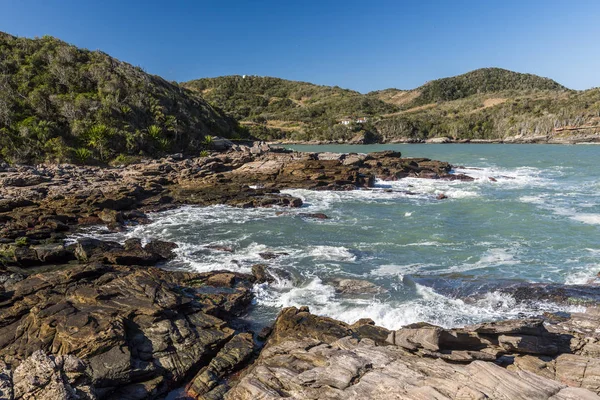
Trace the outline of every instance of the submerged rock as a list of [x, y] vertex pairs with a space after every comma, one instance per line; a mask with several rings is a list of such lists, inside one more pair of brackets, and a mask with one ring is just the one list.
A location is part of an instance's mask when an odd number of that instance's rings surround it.
[[347, 278], [341, 279], [333, 279], [328, 282], [334, 286], [336, 292], [344, 294], [374, 294], [383, 293], [387, 291], [387, 290], [370, 282], [366, 280], [356, 279], [349, 279]]

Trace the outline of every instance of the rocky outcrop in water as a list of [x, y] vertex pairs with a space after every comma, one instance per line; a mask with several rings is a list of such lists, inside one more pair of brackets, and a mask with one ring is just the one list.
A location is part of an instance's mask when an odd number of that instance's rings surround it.
[[[300, 207], [301, 199], [278, 192], [283, 189], [349, 190], [373, 186], [375, 178], [393, 180], [411, 177], [469, 181], [469, 176], [452, 174], [450, 164], [426, 159], [406, 159], [396, 152], [361, 154], [307, 154], [271, 150], [262, 143], [249, 147], [227, 143], [228, 152], [189, 160], [178, 155], [119, 168], [60, 166], [14, 167], [0, 166], [0, 399], [158, 399], [175, 388], [195, 399], [219, 399], [336, 398], [377, 399], [402, 398], [595, 399], [600, 391], [600, 318], [593, 308], [584, 314], [565, 315], [549, 314], [542, 318], [483, 324], [459, 329], [446, 329], [426, 324], [416, 324], [391, 332], [367, 319], [351, 324], [313, 315], [305, 308], [283, 310], [273, 328], [251, 333], [241, 316], [251, 307], [253, 285], [272, 282], [275, 278], [267, 264], [254, 264], [251, 275], [220, 271], [201, 274], [167, 270], [155, 267], [174, 257], [175, 244], [159, 240], [114, 242], [88, 238], [65, 244], [66, 235], [84, 226], [105, 225], [111, 232], [150, 222], [146, 213], [187, 204], [209, 205], [226, 204], [238, 207]], [[384, 289], [359, 279], [342, 279], [332, 282], [339, 293], [370, 296]], [[515, 298], [565, 299], [572, 292], [546, 287], [533, 290], [515, 288]], [[286, 254], [265, 252], [260, 255], [267, 262]], [[302, 218], [328, 219], [325, 214], [297, 214]], [[220, 247], [214, 251], [232, 252], [234, 248]]]
[[[261, 207], [301, 207], [301, 199], [280, 193], [280, 189], [299, 188], [326, 190], [349, 190], [372, 187], [376, 178], [394, 180], [410, 177], [452, 180], [473, 180], [469, 176], [450, 173], [452, 167], [448, 163], [421, 158], [402, 158], [399, 152], [390, 151], [367, 154], [299, 153], [280, 149], [272, 149], [263, 143], [252, 146], [230, 145], [225, 153], [214, 153], [208, 157], [191, 158], [175, 155], [158, 160], [150, 160], [124, 167], [112, 168], [67, 165], [11, 166], [2, 163], [0, 171], [0, 265], [16, 265], [24, 268], [51, 263], [58, 264], [74, 261], [74, 250], [62, 245], [67, 233], [82, 226], [103, 224], [115, 232], [129, 225], [149, 223], [146, 212], [164, 210], [186, 204], [207, 205], [224, 204], [242, 208]], [[137, 264], [152, 264], [157, 261], [148, 256], [145, 262], [137, 260]], [[326, 215], [306, 214], [305, 217], [326, 219]], [[108, 261], [119, 264], [121, 260]]]

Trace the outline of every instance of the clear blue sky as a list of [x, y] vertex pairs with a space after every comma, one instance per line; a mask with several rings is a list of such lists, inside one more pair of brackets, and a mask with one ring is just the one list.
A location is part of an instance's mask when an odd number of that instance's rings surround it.
[[29, 37], [51, 35], [81, 47], [100, 50], [170, 80], [183, 81], [204, 77], [237, 74], [272, 76], [355, 89], [363, 92], [391, 87], [410, 89], [436, 78], [455, 75], [482, 67], [494, 66], [546, 76], [574, 89], [583, 89], [600, 86], [600, 0], [567, 0], [389, 1], [265, 0], [249, 1], [59, 0], [0, 0], [0, 30], [16, 35]]

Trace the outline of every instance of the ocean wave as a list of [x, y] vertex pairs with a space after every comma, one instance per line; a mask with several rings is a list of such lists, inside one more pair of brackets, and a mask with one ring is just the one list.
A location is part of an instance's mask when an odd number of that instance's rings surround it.
[[600, 214], [586, 213], [582, 213], [580, 214], [576, 214], [569, 217], [573, 220], [581, 222], [588, 224], [596, 225], [600, 225]]
[[597, 284], [600, 279], [598, 275], [600, 271], [600, 264], [588, 264], [581, 267], [577, 267], [566, 276], [564, 284], [569, 285], [574, 285]]
[[337, 298], [333, 287], [323, 283], [319, 278], [315, 278], [305, 285], [281, 293], [263, 285], [255, 289], [257, 304], [273, 307], [308, 306], [313, 313], [341, 320], [348, 323], [353, 323], [362, 318], [372, 318], [376, 324], [389, 329], [398, 329], [409, 324], [419, 322], [427, 322], [447, 328], [458, 327], [479, 322], [539, 315], [546, 311], [584, 311], [584, 307], [565, 307], [546, 302], [540, 302], [534, 305], [520, 303], [508, 294], [497, 292], [490, 292], [468, 301], [446, 297], [423, 285], [415, 284], [416, 298], [403, 302], [390, 302], [374, 298], [346, 299]]
[[512, 266], [520, 264], [522, 262], [516, 258], [515, 249], [497, 248], [491, 248], [479, 257], [479, 260], [473, 263], [467, 263], [436, 270], [435, 273], [439, 274], [458, 273], [476, 270], [485, 268], [489, 268], [505, 266]]
[[424, 268], [433, 267], [437, 265], [433, 264], [413, 263], [415, 264], [407, 264], [403, 265], [393, 264], [388, 264], [382, 265], [374, 269], [370, 273], [370, 275], [381, 277], [392, 276], [396, 276], [403, 277], [404, 275], [422, 273]]
[[329, 246], [321, 245], [319, 246], [313, 246], [309, 251], [308, 255], [316, 259], [321, 260], [333, 261], [352, 262], [356, 261], [357, 257], [356, 255], [350, 252], [350, 250], [342, 246]]

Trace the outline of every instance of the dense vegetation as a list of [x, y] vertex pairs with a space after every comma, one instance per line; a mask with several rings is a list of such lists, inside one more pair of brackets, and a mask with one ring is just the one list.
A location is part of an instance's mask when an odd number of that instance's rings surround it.
[[[553, 134], [565, 127], [581, 127], [588, 130], [599, 125], [600, 107], [598, 89], [581, 92], [572, 91], [549, 79], [529, 74], [523, 74], [497, 68], [484, 68], [455, 77], [431, 81], [414, 90], [388, 89], [364, 94], [335, 87], [320, 86], [274, 78], [232, 76], [195, 80], [183, 85], [198, 92], [207, 100], [241, 121], [255, 136], [270, 139], [348, 141], [359, 133], [368, 134], [378, 140], [413, 139], [425, 139], [438, 136], [447, 136], [459, 139], [495, 139], [513, 136], [536, 136]], [[365, 124], [340, 125], [339, 120], [347, 116], [359, 117], [366, 116], [369, 121]]]
[[52, 37], [36, 39], [17, 38], [0, 32], [0, 158], [13, 162], [60, 161], [98, 162], [123, 161], [133, 156], [155, 156], [171, 152], [197, 152], [210, 135], [236, 136], [236, 122], [205, 102], [202, 98], [178, 85], [148, 74], [139, 68], [117, 60], [99, 51], [90, 51], [77, 48]]
[[524, 74], [498, 68], [482, 68], [462, 75], [430, 81], [417, 89], [419, 95], [412, 104], [414, 106], [461, 99], [474, 95], [488, 93], [494, 93], [508, 91], [520, 92], [546, 90], [551, 91], [559, 91], [566, 90], [565, 87], [550, 79], [530, 74]]
[[267, 77], [247, 76], [227, 76], [215, 78], [208, 78], [191, 81], [182, 85], [196, 91], [212, 104], [221, 108], [244, 124], [256, 136], [270, 139], [293, 138], [303, 140], [324, 134], [331, 138], [347, 139], [353, 135], [354, 131], [361, 131], [355, 127], [348, 128], [339, 126], [339, 120], [349, 116], [371, 118], [381, 115], [397, 111], [397, 107], [376, 98], [363, 95], [357, 92], [336, 87], [331, 87]]
[[[177, 152], [197, 153], [210, 145], [210, 136], [253, 137], [267, 139], [348, 141], [358, 138], [387, 141], [448, 136], [457, 139], [495, 139], [520, 136], [568, 135], [600, 132], [600, 88], [580, 92], [569, 90], [550, 79], [494, 68], [479, 69], [460, 76], [435, 80], [413, 90], [388, 89], [365, 94], [340, 88], [266, 77], [248, 76], [230, 76], [201, 79], [179, 84], [170, 82], [100, 52], [80, 49], [51, 37], [36, 39], [17, 38], [0, 32], [0, 158], [10, 162], [71, 161], [86, 163], [126, 162], [131, 159]], [[347, 125], [339, 123], [348, 116], [353, 122]], [[359, 117], [367, 117], [367, 123], [356, 122]]]
[[388, 118], [380, 119], [376, 124], [376, 129], [383, 140], [393, 140], [399, 138], [424, 139], [443, 136], [459, 139], [504, 139], [512, 137], [568, 136], [576, 134], [596, 133], [600, 132], [600, 90], [592, 89], [583, 92], [565, 91], [524, 91], [520, 93], [514, 91], [500, 92], [484, 95], [473, 95], [463, 99], [433, 104], [423, 107], [416, 107]]

